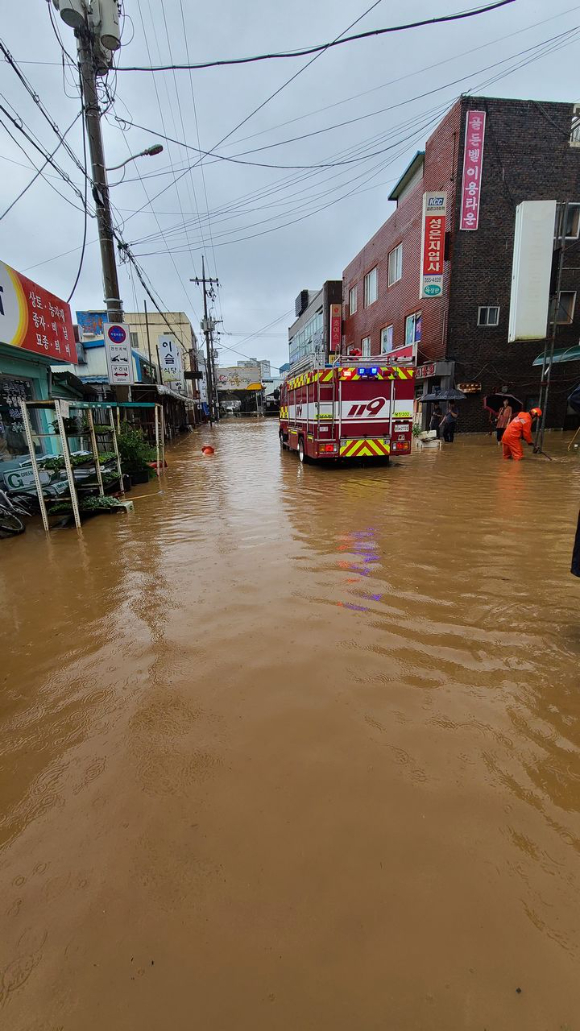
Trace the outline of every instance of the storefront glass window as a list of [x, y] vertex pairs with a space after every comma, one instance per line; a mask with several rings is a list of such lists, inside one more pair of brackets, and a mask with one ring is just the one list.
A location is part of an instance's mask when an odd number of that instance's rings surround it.
[[[33, 400], [31, 380], [23, 378], [16, 378], [0, 376], [0, 486], [4, 486], [4, 473], [17, 467], [28, 458], [28, 451], [20, 407], [20, 400]], [[38, 431], [38, 413], [31, 411], [31, 421], [33, 429]]]

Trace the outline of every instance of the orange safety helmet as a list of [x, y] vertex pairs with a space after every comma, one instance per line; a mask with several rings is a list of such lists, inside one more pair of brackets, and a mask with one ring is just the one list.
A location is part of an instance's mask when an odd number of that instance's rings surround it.
[[530, 410], [530, 415], [533, 417], [541, 417], [542, 415], [542, 411], [539, 407], [535, 407]]

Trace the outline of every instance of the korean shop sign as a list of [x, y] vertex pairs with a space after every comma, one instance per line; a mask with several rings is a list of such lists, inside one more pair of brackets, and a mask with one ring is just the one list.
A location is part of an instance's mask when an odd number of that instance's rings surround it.
[[184, 387], [181, 346], [173, 334], [164, 334], [159, 336], [158, 341], [158, 350], [162, 381], [165, 385], [175, 388], [183, 389]]
[[479, 222], [480, 200], [486, 115], [484, 111], [468, 110], [466, 118], [465, 144], [462, 182], [460, 230], [477, 230]]
[[436, 192], [427, 192], [423, 194], [422, 246], [421, 250], [422, 258], [420, 290], [420, 298], [441, 296], [443, 288], [446, 210], [447, 196], [445, 190]]
[[51, 360], [76, 364], [77, 358], [73, 325], [68, 304], [4, 263], [0, 261], [0, 343], [40, 355]]
[[121, 323], [112, 323], [104, 322], [103, 329], [109, 384], [114, 385], [130, 385], [134, 382], [132, 354], [130, 340], [130, 333], [128, 327]]

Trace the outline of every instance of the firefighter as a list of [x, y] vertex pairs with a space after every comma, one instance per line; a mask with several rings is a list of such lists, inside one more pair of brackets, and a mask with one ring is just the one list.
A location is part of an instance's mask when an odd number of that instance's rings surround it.
[[521, 443], [521, 437], [532, 447], [533, 443], [531, 432], [533, 420], [543, 414], [540, 408], [532, 408], [529, 413], [522, 411], [510, 422], [505, 430], [502, 440], [503, 456], [505, 460], [513, 459], [518, 461], [523, 458], [523, 451]]

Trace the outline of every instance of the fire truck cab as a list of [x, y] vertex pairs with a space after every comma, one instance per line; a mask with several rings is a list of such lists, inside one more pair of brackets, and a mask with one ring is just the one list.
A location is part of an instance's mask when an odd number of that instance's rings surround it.
[[281, 446], [298, 452], [300, 461], [378, 458], [388, 461], [390, 455], [405, 455], [411, 452], [415, 369], [413, 361], [397, 359], [397, 364], [389, 364], [383, 355], [373, 358], [341, 357], [331, 364], [322, 365], [314, 357], [305, 359], [293, 367], [281, 388], [279, 433]]

